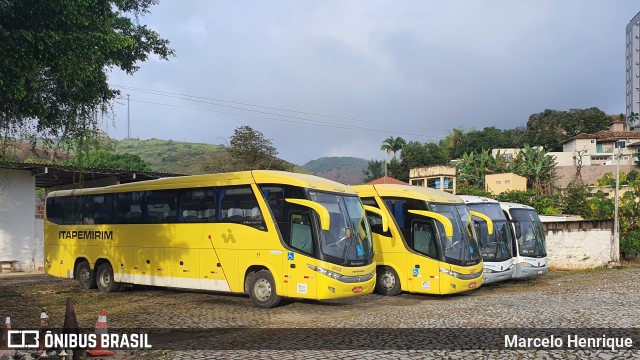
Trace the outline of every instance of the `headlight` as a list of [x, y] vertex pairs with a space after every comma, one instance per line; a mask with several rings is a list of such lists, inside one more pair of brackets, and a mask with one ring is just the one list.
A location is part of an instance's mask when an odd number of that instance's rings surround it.
[[309, 268], [333, 279], [343, 282], [347, 283], [351, 283], [362, 282], [370, 280], [375, 274], [375, 270], [369, 274], [365, 274], [356, 276], [350, 276], [342, 275], [338, 273], [316, 266], [310, 264], [306, 264]]
[[439, 268], [439, 272], [462, 280], [469, 280], [474, 279], [479, 277], [483, 275], [483, 270], [480, 270], [479, 272], [471, 274], [463, 274], [444, 268], [440, 267], [442, 268]]
[[518, 264], [522, 267], [533, 267], [533, 265], [527, 262], [521, 262]]
[[490, 273], [498, 272], [498, 271], [488, 268], [484, 268], [483, 270], [485, 271], [483, 272]]

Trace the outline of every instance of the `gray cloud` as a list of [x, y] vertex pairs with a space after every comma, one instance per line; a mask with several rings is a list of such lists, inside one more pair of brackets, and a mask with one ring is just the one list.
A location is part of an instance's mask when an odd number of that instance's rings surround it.
[[[554, 1], [423, 1], [223, 2], [201, 1], [173, 2], [161, 1], [143, 21], [170, 40], [178, 56], [168, 62], [151, 59], [132, 77], [113, 71], [110, 81], [115, 84], [365, 120], [369, 122], [287, 113], [299, 119], [284, 118], [280, 120], [304, 122], [310, 119], [382, 131], [359, 131], [253, 118], [245, 111], [130, 91], [133, 136], [216, 143], [230, 136], [237, 126], [250, 125], [274, 140], [282, 157], [297, 164], [326, 155], [349, 155], [380, 159], [386, 155], [378, 150], [382, 140], [391, 135], [424, 142], [441, 138], [455, 126], [480, 129], [486, 126], [508, 128], [524, 124], [530, 114], [549, 108], [564, 109], [597, 106], [609, 113], [624, 112], [624, 27], [640, 8], [631, 0], [613, 2], [592, 0]], [[121, 100], [115, 107], [115, 127], [109, 129], [111, 135], [121, 139], [126, 133], [126, 108]], [[209, 110], [198, 110], [149, 104], [142, 101]]]

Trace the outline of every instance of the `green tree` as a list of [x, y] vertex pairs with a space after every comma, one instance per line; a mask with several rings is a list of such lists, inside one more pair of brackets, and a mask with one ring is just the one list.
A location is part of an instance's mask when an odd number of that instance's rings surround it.
[[202, 171], [207, 173], [237, 171], [260, 169], [265, 169], [291, 171], [293, 166], [289, 163], [275, 157], [279, 153], [270, 139], [266, 139], [262, 133], [248, 126], [242, 126], [235, 129], [233, 134], [230, 139], [228, 147], [222, 151], [216, 151], [213, 155], [205, 156], [205, 161], [201, 166]]
[[363, 172], [364, 177], [365, 175], [364, 182], [366, 183], [382, 177], [384, 176], [384, 162], [380, 160], [370, 160], [367, 164], [367, 168]]
[[114, 69], [119, 69], [129, 74], [138, 71], [138, 62], [145, 61], [151, 53], [164, 60], [175, 54], [168, 46], [168, 41], [138, 21], [158, 0], [97, 0], [75, 1], [49, 0], [2, 0], [0, 4], [0, 135], [5, 139], [12, 137], [30, 137], [33, 143], [36, 137], [53, 138], [63, 134], [65, 138], [83, 140], [97, 128], [97, 112], [108, 110], [109, 103], [120, 93], [108, 86], [108, 73]]
[[548, 154], [542, 147], [533, 147], [526, 145], [518, 154], [515, 161], [520, 164], [516, 169], [517, 174], [527, 177], [529, 187], [533, 189], [538, 195], [547, 195], [551, 194], [552, 188], [552, 182], [556, 175], [555, 168], [555, 161], [553, 157]]
[[389, 154], [393, 153], [394, 160], [396, 157], [396, 153], [401, 150], [402, 150], [405, 145], [406, 145], [406, 141], [403, 139], [404, 138], [391, 136], [386, 139], [383, 142], [381, 146], [381, 150], [386, 151], [388, 155]]
[[591, 197], [587, 201], [590, 212], [588, 218], [591, 219], [604, 220], [608, 220], [613, 219], [614, 215], [614, 200], [611, 198], [605, 195], [603, 191], [599, 190], [598, 191], [595, 196]]
[[114, 152], [106, 150], [92, 150], [87, 153], [83, 153], [76, 157], [65, 162], [65, 165], [80, 167], [82, 168], [87, 167], [95, 168], [116, 169], [135, 171], [149, 171], [151, 170], [145, 162], [137, 155], [127, 153], [117, 154]]
[[588, 187], [581, 181], [578, 179], [571, 182], [564, 191], [562, 195], [562, 204], [564, 209], [564, 213], [578, 215], [588, 218], [591, 214], [591, 210], [589, 205], [588, 198], [590, 193]]
[[545, 111], [530, 116], [526, 126], [527, 136], [527, 144], [538, 146], [543, 146], [551, 151], [562, 151], [562, 143], [566, 140], [580, 133], [594, 133], [608, 128], [611, 118], [598, 108], [593, 107], [586, 109], [572, 109], [568, 111], [562, 111], [546, 109]]

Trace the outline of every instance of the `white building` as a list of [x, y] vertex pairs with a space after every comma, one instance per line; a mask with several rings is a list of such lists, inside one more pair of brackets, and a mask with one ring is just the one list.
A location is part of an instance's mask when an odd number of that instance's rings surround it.
[[616, 141], [621, 140], [625, 142], [625, 147], [622, 151], [622, 155], [620, 163], [623, 166], [631, 166], [635, 164], [636, 154], [640, 145], [640, 131], [629, 131], [624, 121], [613, 121], [609, 126], [609, 130], [600, 131], [594, 134], [579, 134], [567, 140], [563, 144], [563, 153], [552, 152], [550, 155], [556, 156], [556, 166], [576, 166], [580, 157], [582, 158], [582, 166], [599, 165], [615, 165], [615, 156], [619, 152], [615, 145]]
[[[631, 113], [640, 113], [640, 12], [633, 17], [626, 27], [626, 116], [629, 117]], [[630, 125], [635, 128], [640, 125], [639, 120], [635, 123]]]

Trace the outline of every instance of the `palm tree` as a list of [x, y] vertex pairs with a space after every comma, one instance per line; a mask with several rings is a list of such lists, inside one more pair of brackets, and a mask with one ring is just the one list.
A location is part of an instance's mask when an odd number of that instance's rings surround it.
[[388, 155], [389, 154], [393, 153], [393, 157], [395, 160], [397, 151], [399, 151], [406, 145], [406, 141], [403, 138], [399, 137], [393, 138], [395, 137], [391, 136], [386, 139], [383, 142], [381, 147], [381, 151], [386, 151]]
[[640, 117], [639, 113], [631, 112], [629, 116], [627, 118], [629, 125], [629, 127], [633, 129], [638, 121]]

